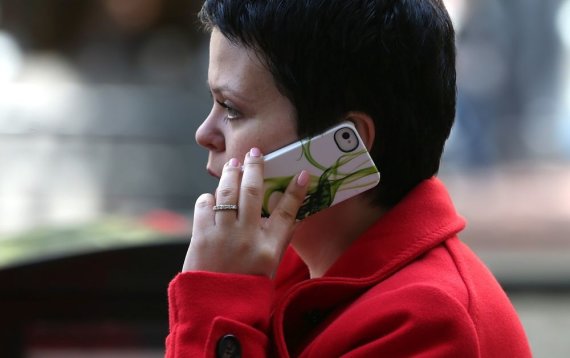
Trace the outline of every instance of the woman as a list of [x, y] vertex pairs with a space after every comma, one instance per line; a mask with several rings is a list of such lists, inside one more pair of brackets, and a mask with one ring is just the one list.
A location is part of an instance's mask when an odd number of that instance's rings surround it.
[[[195, 135], [198, 143], [209, 150], [207, 170], [220, 179], [215, 195], [203, 194], [196, 202], [192, 238], [182, 271], [169, 286], [170, 328], [166, 351], [169, 357], [219, 356], [224, 357], [302, 356], [307, 357], [398, 357], [421, 356], [462, 357], [530, 357], [526, 336], [511, 304], [491, 273], [457, 237], [465, 222], [457, 215], [442, 183], [434, 178], [455, 111], [454, 29], [440, 0], [360, 0], [270, 1], [206, 0], [199, 17], [211, 32], [208, 84], [215, 104]], [[298, 222], [294, 218], [307, 192], [308, 174], [304, 170], [296, 175], [269, 219], [261, 219], [263, 155], [297, 140], [318, 133], [341, 121], [352, 121], [383, 175], [379, 186]]]

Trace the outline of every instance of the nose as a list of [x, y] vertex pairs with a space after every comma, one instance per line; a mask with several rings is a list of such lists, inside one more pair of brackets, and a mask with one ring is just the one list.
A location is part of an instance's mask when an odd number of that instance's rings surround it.
[[196, 142], [203, 147], [211, 151], [221, 152], [225, 150], [225, 138], [222, 130], [212, 114], [211, 112], [209, 115], [198, 128], [195, 134]]

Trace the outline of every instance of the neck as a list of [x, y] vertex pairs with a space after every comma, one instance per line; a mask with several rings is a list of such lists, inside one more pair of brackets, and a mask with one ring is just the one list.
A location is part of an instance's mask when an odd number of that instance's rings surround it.
[[311, 278], [322, 277], [334, 263], [351, 244], [383, 214], [383, 209], [371, 205], [360, 195], [345, 201], [310, 217], [301, 222], [296, 228], [292, 242], [293, 246], [301, 258], [309, 268]]

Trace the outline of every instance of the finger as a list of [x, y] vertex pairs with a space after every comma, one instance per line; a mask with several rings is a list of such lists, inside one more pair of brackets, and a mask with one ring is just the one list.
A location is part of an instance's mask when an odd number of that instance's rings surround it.
[[240, 201], [240, 211], [238, 214], [238, 218], [240, 222], [251, 223], [258, 223], [261, 215], [263, 188], [263, 165], [264, 163], [262, 153], [256, 148], [252, 148], [250, 152], [246, 156], [244, 162], [244, 167], [240, 189], [239, 197]]
[[214, 226], [214, 214], [212, 208], [215, 202], [215, 197], [211, 194], [202, 194], [196, 201], [195, 205], [192, 229], [192, 234], [194, 237], [196, 233], [204, 232], [207, 228]]
[[[233, 158], [224, 165], [216, 193], [216, 205], [233, 205], [238, 204], [239, 194], [239, 184], [241, 173], [241, 169], [239, 161]], [[222, 210], [215, 212], [215, 221], [216, 225], [223, 224], [231, 222], [235, 222], [237, 210]]]
[[306, 195], [310, 176], [308, 172], [304, 170], [292, 179], [287, 188], [271, 215], [265, 224], [265, 228], [273, 234], [272, 236], [286, 240], [290, 239], [292, 229], [294, 228], [296, 221], [296, 215], [303, 202]]

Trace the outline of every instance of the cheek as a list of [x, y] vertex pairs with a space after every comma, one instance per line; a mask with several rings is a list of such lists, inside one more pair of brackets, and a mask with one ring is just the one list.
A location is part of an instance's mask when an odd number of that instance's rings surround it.
[[295, 129], [277, 125], [270, 125], [266, 121], [263, 125], [249, 126], [240, 130], [240, 133], [233, 136], [226, 137], [226, 155], [228, 160], [233, 157], [243, 161], [247, 152], [254, 147], [258, 147], [264, 155], [268, 154], [284, 146], [297, 140]]
[[233, 141], [230, 145], [226, 147], [226, 155], [228, 160], [232, 158], [236, 158], [243, 163], [245, 156], [253, 146], [259, 146], [255, 141], [248, 141], [242, 140], [240, 141]]
[[272, 134], [263, 126], [258, 125], [254, 126], [253, 125], [246, 128], [244, 128], [240, 135], [235, 137], [236, 139], [234, 146], [234, 152], [238, 154], [241, 161], [244, 158], [246, 153], [248, 153], [253, 147], [257, 147], [261, 150], [263, 154], [266, 154], [268, 149], [268, 144], [274, 139]]
[[276, 128], [273, 130], [267, 132], [266, 136], [267, 137], [259, 141], [264, 148], [260, 148], [264, 154], [268, 154], [272, 152], [296, 141], [299, 139], [294, 128]]

